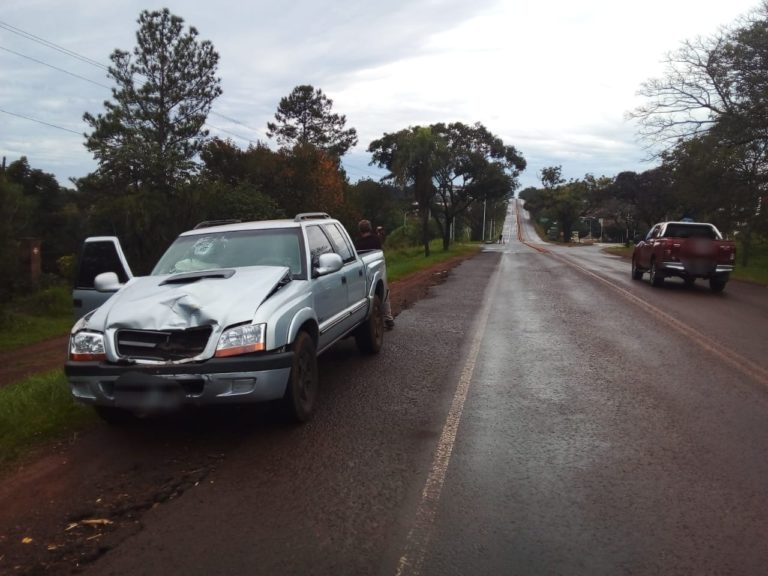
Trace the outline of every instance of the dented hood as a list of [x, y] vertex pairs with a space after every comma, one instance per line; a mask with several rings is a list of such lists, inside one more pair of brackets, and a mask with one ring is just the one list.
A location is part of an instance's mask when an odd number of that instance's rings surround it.
[[258, 267], [212, 270], [181, 274], [152, 276], [134, 278], [95, 312], [88, 321], [88, 325], [98, 329], [113, 329], [126, 328], [148, 330], [160, 330], [183, 329], [201, 326], [225, 326], [251, 320], [260, 304], [270, 295], [290, 271], [285, 267]]

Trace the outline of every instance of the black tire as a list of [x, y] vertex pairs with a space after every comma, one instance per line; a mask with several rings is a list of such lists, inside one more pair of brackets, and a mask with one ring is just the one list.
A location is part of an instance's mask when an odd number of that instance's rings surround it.
[[724, 279], [719, 277], [713, 277], [709, 279], [710, 290], [715, 293], [722, 293], [727, 283], [728, 279]]
[[632, 278], [635, 280], [641, 280], [643, 276], [644, 272], [636, 263], [635, 259], [633, 257], [632, 262]]
[[291, 420], [299, 423], [308, 421], [313, 415], [315, 408], [318, 389], [318, 375], [316, 347], [312, 338], [306, 331], [300, 331], [295, 340], [292, 347], [294, 352], [292, 365], [285, 394], [283, 398], [283, 404], [287, 415]]
[[372, 304], [372, 310], [369, 318], [355, 331], [355, 338], [358, 349], [363, 354], [371, 355], [379, 352], [382, 348], [384, 335], [384, 320], [382, 304], [379, 295], [375, 295]]
[[695, 278], [689, 277], [687, 277], [683, 279], [683, 280], [686, 287], [693, 287], [695, 284]]
[[651, 260], [651, 263], [649, 271], [649, 279], [652, 286], [657, 287], [661, 287], [664, 283], [664, 277], [658, 273], [656, 266], [655, 260]]
[[94, 406], [94, 410], [100, 418], [112, 426], [120, 427], [133, 425], [138, 421], [138, 417], [132, 412], [121, 408], [110, 406]]

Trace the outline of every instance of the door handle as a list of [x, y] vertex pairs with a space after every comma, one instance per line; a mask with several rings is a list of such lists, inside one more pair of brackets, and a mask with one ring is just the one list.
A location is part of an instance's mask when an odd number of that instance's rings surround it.
[[347, 282], [347, 280], [345, 276], [342, 276], [341, 281], [342, 284], [346, 284]]

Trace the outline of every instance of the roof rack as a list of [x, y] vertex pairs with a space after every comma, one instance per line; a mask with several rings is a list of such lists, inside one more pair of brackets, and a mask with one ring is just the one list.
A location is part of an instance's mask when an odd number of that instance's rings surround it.
[[294, 219], [295, 222], [298, 222], [306, 220], [323, 219], [330, 219], [331, 217], [327, 213], [319, 212], [309, 212], [305, 213], [301, 213], [296, 215]]
[[230, 224], [239, 223], [242, 221], [239, 219], [221, 219], [219, 220], [214, 220], [204, 221], [199, 223], [195, 225], [193, 229], [198, 229]]

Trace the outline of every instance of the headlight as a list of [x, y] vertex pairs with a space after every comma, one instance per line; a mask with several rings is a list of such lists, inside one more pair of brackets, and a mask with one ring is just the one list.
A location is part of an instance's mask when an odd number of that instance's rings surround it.
[[224, 357], [254, 352], [266, 350], [266, 343], [265, 339], [266, 331], [266, 324], [246, 324], [234, 327], [225, 330], [220, 337], [215, 354], [216, 357]]
[[104, 344], [104, 335], [100, 333], [87, 331], [81, 331], [74, 334], [70, 337], [70, 350], [69, 356], [71, 361], [93, 361], [106, 360]]

